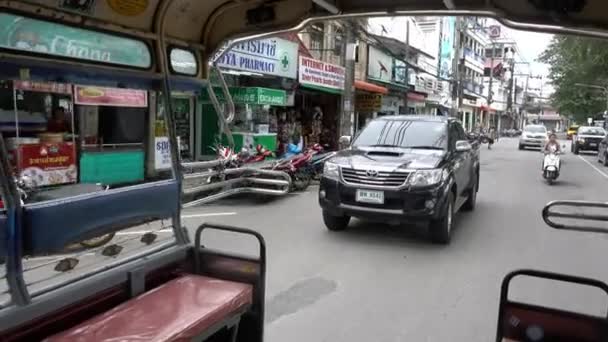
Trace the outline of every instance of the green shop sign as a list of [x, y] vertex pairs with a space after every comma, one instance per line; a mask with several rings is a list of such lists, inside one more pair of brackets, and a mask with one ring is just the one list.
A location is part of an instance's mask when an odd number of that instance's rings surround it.
[[7, 13], [0, 13], [0, 48], [10, 49], [78, 59], [144, 68], [150, 68], [152, 60], [148, 47], [144, 42], [136, 40], [44, 21], [24, 17]]
[[[235, 103], [245, 104], [271, 105], [276, 106], [286, 106], [286, 93], [284, 90], [256, 87], [230, 87], [229, 91]], [[220, 87], [213, 87], [219, 102], [225, 102], [225, 97]], [[209, 97], [206, 91], [204, 91], [201, 96], [201, 101], [209, 101]]]

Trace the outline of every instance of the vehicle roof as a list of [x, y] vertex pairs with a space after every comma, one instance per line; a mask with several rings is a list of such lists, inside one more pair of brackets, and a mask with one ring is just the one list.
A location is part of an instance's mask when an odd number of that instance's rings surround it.
[[605, 128], [598, 126], [580, 126], [577, 128], [582, 129], [602, 129], [602, 130]]
[[419, 121], [440, 122], [446, 122], [451, 121], [456, 119], [443, 116], [421, 115], [391, 115], [389, 116], [384, 116], [376, 118], [376, 120], [397, 121]]
[[328, 1], [324, 0], [276, 0], [272, 1], [250, 0], [161, 0], [133, 1], [124, 6], [116, 1], [89, 1], [86, 10], [75, 9], [65, 1], [49, 0], [21, 0], [17, 1], [3, 1], [1, 6], [9, 10], [30, 13], [38, 17], [61, 18], [76, 25], [145, 36], [158, 39], [163, 31], [167, 37], [179, 39], [209, 57], [228, 39], [299, 28], [308, 21], [318, 19], [338, 19], [343, 17], [417, 15], [457, 15], [470, 16], [477, 15], [498, 17], [505, 25], [520, 29], [530, 28], [537, 31], [581, 33], [607, 37], [608, 23], [608, 1], [601, 0], [572, 1], [567, 3], [560, 1], [502, 0], [347, 0]]

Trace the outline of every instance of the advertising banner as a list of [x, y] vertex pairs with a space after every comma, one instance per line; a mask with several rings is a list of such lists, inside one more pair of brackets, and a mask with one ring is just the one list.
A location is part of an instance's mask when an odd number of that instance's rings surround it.
[[357, 93], [356, 96], [355, 107], [355, 111], [365, 113], [371, 113], [380, 111], [382, 107], [382, 95], [378, 94], [371, 94]]
[[[376, 48], [372, 46], [369, 46], [368, 69], [368, 77], [373, 79], [388, 83], [392, 81], [393, 58], [387, 54]], [[405, 68], [403, 71], [405, 72]]]
[[[235, 103], [242, 104], [257, 104], [262, 105], [285, 106], [287, 105], [287, 95], [285, 90], [256, 87], [229, 87], [229, 91]], [[219, 102], [225, 102], [224, 94], [220, 87], [214, 87], [214, 90]], [[201, 101], [209, 101], [209, 97], [207, 92], [203, 92], [200, 97]]]
[[108, 106], [123, 107], [147, 107], [148, 105], [147, 91], [131, 89], [113, 88], [89, 86], [82, 86], [78, 85], [74, 87], [74, 100], [76, 104], [83, 105]]
[[298, 44], [290, 41], [278, 38], [270, 38], [240, 43], [233, 47], [220, 58], [217, 62], [218, 66], [231, 69], [247, 71], [249, 72], [295, 79], [297, 75], [297, 66]]
[[76, 157], [73, 143], [69, 142], [64, 143], [48, 144], [24, 144], [19, 146], [17, 150], [18, 155], [18, 165], [19, 175], [29, 177], [35, 186], [41, 186], [56, 185], [70, 183], [75, 183], [77, 179]]
[[170, 169], [172, 165], [171, 162], [171, 155], [169, 137], [165, 136], [161, 136], [159, 137], [155, 137], [155, 170], [165, 170]]
[[7, 49], [27, 51], [50, 55], [93, 61], [147, 68], [151, 66], [152, 60], [148, 47], [144, 42], [127, 38], [39, 20], [8, 13], [0, 13], [0, 47]]
[[449, 79], [452, 73], [452, 66], [454, 55], [454, 40], [456, 18], [452, 17], [445, 17], [442, 21], [442, 29], [440, 47], [440, 67], [439, 74], [441, 78]]
[[327, 88], [340, 91], [344, 90], [345, 76], [345, 68], [343, 67], [331, 64], [318, 60], [301, 56], [300, 55], [299, 66], [299, 84], [315, 87]]
[[72, 90], [70, 84], [50, 82], [44, 82], [22, 81], [14, 81], [13, 84], [14, 88], [19, 90], [39, 92], [52, 93], [70, 95]]

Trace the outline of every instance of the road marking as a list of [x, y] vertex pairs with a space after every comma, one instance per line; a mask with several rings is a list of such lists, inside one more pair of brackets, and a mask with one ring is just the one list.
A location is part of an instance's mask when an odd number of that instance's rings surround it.
[[71, 257], [78, 255], [79, 257], [84, 256], [91, 256], [97, 254], [95, 253], [86, 253], [82, 254], [74, 253], [72, 254], [58, 254], [46, 256], [33, 257], [24, 259], [24, 262], [31, 262], [47, 260], [51, 260], [64, 258]]
[[590, 166], [601, 175], [605, 178], [608, 179], [608, 174], [607, 174], [603, 171], [598, 168], [597, 166], [592, 164], [591, 162], [579, 155], [578, 156], [579, 158]]
[[162, 230], [158, 230], [138, 231], [132, 231], [118, 232], [114, 235], [121, 236], [138, 235], [142, 235], [148, 233], [169, 233], [174, 231], [171, 229], [160, 229]]
[[237, 215], [237, 212], [220, 212], [216, 213], [204, 213], [185, 215], [183, 215], [180, 217], [188, 219], [189, 218], [208, 217], [217, 216], [228, 216]]

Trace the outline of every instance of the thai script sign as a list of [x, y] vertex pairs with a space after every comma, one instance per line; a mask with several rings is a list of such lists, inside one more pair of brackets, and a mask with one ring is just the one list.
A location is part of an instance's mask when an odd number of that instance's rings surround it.
[[329, 88], [342, 91], [344, 90], [345, 74], [345, 68], [343, 67], [327, 63], [322, 61], [300, 56], [299, 71], [299, 84], [317, 87]]
[[295, 79], [297, 75], [297, 66], [296, 59], [298, 55], [298, 44], [279, 38], [268, 38], [270, 39], [255, 40], [237, 44], [228, 51], [224, 53], [217, 63], [221, 67], [263, 74]]
[[374, 94], [356, 93], [355, 109], [357, 112], [368, 113], [376, 112], [381, 110], [382, 106], [382, 95], [378, 94]]
[[77, 179], [77, 172], [75, 151], [73, 143], [58, 143], [56, 144], [28, 144], [20, 145], [16, 151], [18, 154], [18, 167], [20, 176], [26, 176], [32, 180], [36, 186], [57, 185], [57, 184], [74, 183]]
[[43, 54], [114, 64], [147, 68], [151, 66], [151, 56], [147, 45], [141, 41], [68, 26], [24, 17], [7, 13], [0, 13], [0, 47], [15, 50], [28, 51]]
[[143, 90], [128, 89], [87, 86], [82, 86], [78, 85], [74, 87], [74, 100], [76, 104], [83, 105], [109, 106], [124, 107], [148, 107], [147, 96], [147, 92]]
[[68, 95], [72, 93], [70, 84], [50, 82], [44, 82], [22, 81], [14, 81], [13, 84], [14, 88], [17, 89], [27, 91], [42, 92], [49, 93], [64, 94]]

